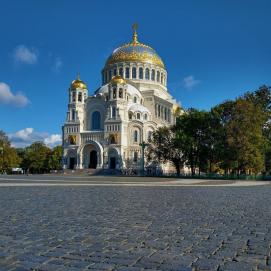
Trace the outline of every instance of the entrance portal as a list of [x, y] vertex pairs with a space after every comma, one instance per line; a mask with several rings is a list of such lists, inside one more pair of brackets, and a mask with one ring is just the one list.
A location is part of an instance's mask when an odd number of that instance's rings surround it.
[[110, 169], [116, 169], [116, 158], [114, 157], [110, 157]]
[[74, 169], [75, 167], [76, 161], [75, 157], [70, 157], [69, 162], [69, 169]]
[[97, 151], [93, 150], [90, 152], [89, 167], [90, 168], [96, 169], [97, 167]]

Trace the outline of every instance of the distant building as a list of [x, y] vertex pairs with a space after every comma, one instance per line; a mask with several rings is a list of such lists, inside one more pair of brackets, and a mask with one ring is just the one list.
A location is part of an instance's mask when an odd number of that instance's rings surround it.
[[160, 126], [169, 126], [175, 122], [174, 111], [180, 107], [169, 93], [167, 87], [167, 73], [163, 61], [151, 47], [138, 41], [135, 26], [132, 41], [121, 46], [114, 50], [107, 60], [102, 71], [102, 86], [95, 91], [94, 95], [89, 96], [87, 85], [79, 77], [72, 82], [69, 89], [69, 101], [67, 115], [63, 128], [63, 153], [64, 169], [86, 169], [90, 168], [117, 169], [123, 169], [132, 163], [138, 167], [142, 156], [141, 141], [149, 142], [154, 130]]

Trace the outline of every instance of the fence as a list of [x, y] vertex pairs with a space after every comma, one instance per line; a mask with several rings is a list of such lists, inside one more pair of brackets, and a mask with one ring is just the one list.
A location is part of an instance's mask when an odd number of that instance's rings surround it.
[[218, 174], [204, 174], [204, 173], [199, 175], [199, 174], [194, 175], [188, 174], [180, 174], [178, 177], [176, 173], [163, 173], [162, 176], [165, 177], [170, 177], [192, 179], [206, 179], [225, 180], [267, 180], [265, 181], [271, 180], [271, 176], [269, 175], [251, 175], [239, 174], [241, 175], [233, 174], [222, 174], [224, 175]]

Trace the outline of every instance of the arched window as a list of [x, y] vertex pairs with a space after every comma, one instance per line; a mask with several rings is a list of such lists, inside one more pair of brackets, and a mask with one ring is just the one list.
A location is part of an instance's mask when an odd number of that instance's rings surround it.
[[125, 78], [129, 78], [130, 76], [130, 69], [127, 67], [125, 70]]
[[137, 103], [137, 97], [135, 96], [133, 100], [134, 100], [134, 103]]
[[116, 107], [112, 107], [112, 118], [116, 118]]
[[113, 99], [116, 99], [116, 88], [114, 88], [113, 91]]
[[123, 98], [123, 89], [121, 87], [119, 90], [119, 98]]
[[133, 161], [136, 162], [138, 161], [138, 152], [136, 150], [134, 153]]
[[150, 79], [150, 70], [147, 68], [146, 67], [145, 74], [145, 79], [148, 80]]
[[160, 73], [161, 72], [157, 71], [157, 79], [156, 77], [158, 83], [160, 80]]
[[137, 119], [140, 119], [140, 113], [137, 113]]
[[116, 76], [117, 74], [117, 69], [115, 68], [113, 72], [113, 75]]
[[163, 81], [164, 77], [163, 73], [161, 73], [161, 84], [163, 84]]
[[75, 121], [76, 119], [76, 113], [75, 109], [72, 109], [72, 120]]
[[101, 129], [101, 117], [100, 112], [96, 111], [92, 113], [92, 130], [97, 130]]
[[68, 140], [69, 144], [72, 145], [76, 145], [76, 136], [74, 135], [69, 135]]
[[76, 91], [72, 92], [72, 102], [75, 102], [76, 100], [76, 92], [74, 92]]
[[82, 102], [82, 93], [80, 91], [78, 94], [78, 101], [81, 102]]
[[136, 142], [137, 144], [138, 140], [138, 131], [136, 130], [134, 130], [134, 142]]
[[129, 112], [129, 120], [132, 120], [133, 115], [132, 112]]
[[155, 79], [155, 71], [156, 70], [152, 69], [151, 76], [151, 80], [154, 81]]
[[122, 78], [123, 76], [123, 68], [120, 68], [119, 70], [119, 74]]
[[113, 135], [111, 134], [109, 138], [109, 143], [112, 144], [116, 144], [116, 140], [115, 135]]
[[112, 71], [110, 69], [109, 74], [109, 80], [113, 79], [112, 78]]
[[139, 79], [143, 79], [143, 68], [141, 66], [139, 69]]
[[144, 116], [144, 120], [147, 120], [148, 118], [148, 116], [145, 112]]
[[167, 108], [165, 108], [164, 113], [164, 119], [167, 120]]
[[148, 131], [147, 138], [148, 142], [151, 142], [152, 138], [152, 131]]
[[108, 72], [106, 70], [105, 75], [105, 82], [108, 82]]
[[162, 106], [158, 105], [158, 117], [162, 116], [161, 115], [161, 107]]
[[137, 74], [136, 67], [133, 67], [132, 70], [132, 77], [134, 80], [137, 76]]

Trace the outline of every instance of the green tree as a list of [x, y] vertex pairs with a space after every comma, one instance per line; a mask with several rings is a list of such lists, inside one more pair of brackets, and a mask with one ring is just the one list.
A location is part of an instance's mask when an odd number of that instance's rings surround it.
[[237, 167], [238, 173], [258, 173], [264, 169], [264, 152], [265, 140], [262, 129], [264, 118], [263, 112], [260, 106], [254, 104], [253, 102], [239, 98], [236, 101], [232, 112], [232, 116], [226, 127], [227, 141], [237, 163]]
[[264, 158], [265, 172], [269, 172], [270, 174], [271, 168], [271, 115], [271, 88], [265, 85], [264, 85], [260, 87], [260, 88], [253, 92], [249, 92], [245, 93], [244, 98], [245, 99], [251, 102], [256, 106], [260, 107], [262, 111], [263, 121], [262, 126], [263, 134], [266, 140], [265, 148], [264, 153]]
[[51, 152], [51, 149], [41, 142], [34, 142], [29, 146], [25, 148], [25, 152], [23, 156], [22, 163], [21, 163], [23, 168], [28, 172], [33, 173], [43, 173], [48, 172], [48, 162], [49, 156]]
[[220, 165], [225, 171], [239, 174], [242, 173], [258, 173], [263, 170], [264, 154], [266, 144], [266, 140], [263, 133], [263, 128], [266, 118], [263, 108], [258, 102], [253, 101], [252, 96], [255, 94], [251, 94], [248, 99], [248, 93], [245, 97], [241, 97], [233, 101], [227, 101], [211, 109], [211, 112], [220, 120], [221, 128], [220, 138], [222, 143], [220, 151], [221, 159]]
[[214, 117], [214, 118], [218, 120], [219, 124], [216, 130], [217, 135], [216, 140], [217, 148], [216, 146], [217, 159], [217, 163], [219, 167], [225, 172], [223, 173], [228, 173], [233, 170], [236, 166], [236, 157], [235, 150], [228, 144], [227, 137], [227, 127], [232, 118], [235, 105], [235, 101], [226, 101], [216, 106], [211, 109], [211, 113]]
[[160, 162], [167, 163], [165, 162], [170, 162], [174, 165], [177, 174], [179, 177], [181, 168], [183, 167], [184, 161], [183, 153], [182, 152], [180, 144], [179, 146], [179, 141], [176, 137], [176, 135], [172, 129], [167, 127], [160, 127], [153, 133], [152, 138], [152, 139], [148, 148], [148, 153], [149, 151], [148, 158], [150, 160], [157, 160], [160, 164]]
[[16, 152], [15, 148], [11, 147], [10, 141], [9, 140], [5, 133], [1, 130], [0, 131], [0, 171], [1, 173], [6, 172], [10, 172], [13, 167], [18, 167], [20, 162], [20, 159]]
[[200, 111], [192, 108], [177, 118], [176, 124], [173, 128], [178, 142], [179, 148], [182, 153], [185, 160], [185, 164], [191, 169], [191, 174], [195, 175], [197, 168], [200, 174], [201, 171], [207, 171], [210, 161], [215, 162], [215, 132], [212, 126], [215, 122], [210, 113], [205, 111]]
[[62, 146], [60, 145], [55, 147], [54, 147], [50, 154], [49, 154], [47, 162], [47, 170], [58, 170], [62, 169]]

